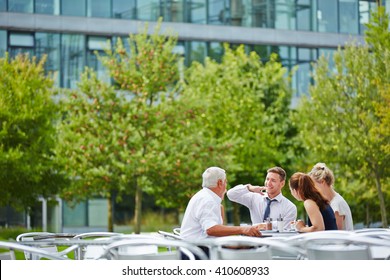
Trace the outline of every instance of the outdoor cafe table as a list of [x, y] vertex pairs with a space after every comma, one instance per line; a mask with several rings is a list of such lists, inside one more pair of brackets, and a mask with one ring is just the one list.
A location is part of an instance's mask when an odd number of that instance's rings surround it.
[[300, 234], [298, 231], [285, 231], [281, 232], [273, 230], [264, 230], [260, 231], [262, 235], [261, 234], [260, 238], [272, 237], [279, 238], [285, 238], [293, 236]]

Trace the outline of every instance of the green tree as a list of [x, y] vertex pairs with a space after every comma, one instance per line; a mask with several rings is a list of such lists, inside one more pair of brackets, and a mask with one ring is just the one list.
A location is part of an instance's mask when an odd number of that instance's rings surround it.
[[[390, 46], [389, 17], [385, 13], [383, 8], [379, 8], [378, 12], [373, 15], [366, 34], [366, 46], [360, 46], [351, 44], [343, 50], [338, 50], [333, 56], [334, 69], [330, 69], [327, 59], [322, 57], [315, 66], [314, 78], [315, 82], [310, 89], [310, 98], [303, 98], [296, 119], [297, 124], [300, 128], [301, 138], [307, 148], [309, 158], [318, 161], [325, 161], [334, 166], [335, 172], [351, 182], [350, 186], [344, 190], [349, 193], [354, 193], [353, 198], [360, 205], [364, 205], [365, 211], [380, 212], [383, 226], [388, 227], [385, 197], [389, 195], [389, 125], [389, 109]], [[353, 183], [356, 179], [360, 184]]]
[[[264, 172], [273, 165], [284, 165], [288, 163], [288, 146], [290, 141], [287, 137], [291, 130], [291, 125], [289, 119], [289, 108], [291, 97], [291, 90], [288, 84], [287, 70], [277, 60], [277, 55], [272, 55], [269, 62], [263, 64], [260, 58], [255, 52], [245, 53], [244, 46], [239, 46], [235, 51], [225, 44], [225, 53], [220, 63], [207, 58], [204, 64], [194, 63], [188, 71], [184, 92], [188, 95], [203, 100], [204, 112], [202, 116], [203, 128], [208, 137], [220, 143], [229, 143], [233, 146], [230, 151], [232, 158], [225, 167], [229, 173], [229, 180], [230, 184], [241, 183], [264, 183], [259, 179], [264, 177]], [[235, 208], [235, 223], [239, 223], [237, 208]]]
[[[148, 36], [147, 27], [140, 33], [129, 37], [130, 52], [126, 49], [120, 39], [114, 49], [106, 49], [106, 56], [98, 57], [108, 69], [114, 82], [113, 86], [106, 85], [98, 79], [93, 71], [86, 72], [79, 85], [79, 90], [66, 99], [64, 105], [66, 116], [61, 128], [61, 154], [74, 181], [64, 194], [69, 198], [84, 199], [94, 194], [108, 197], [111, 202], [115, 195], [118, 200], [126, 193], [135, 193], [135, 232], [139, 233], [141, 229], [142, 196], [145, 191], [155, 196], [157, 204], [167, 207], [181, 207], [195, 189], [199, 188], [201, 175], [205, 166], [223, 160], [224, 153], [220, 153], [226, 146], [218, 147], [213, 145], [213, 141], [203, 137], [197, 126], [198, 107], [187, 104], [181, 99], [180, 92], [176, 86], [179, 80], [179, 57], [174, 51], [178, 37], [160, 34], [160, 23], [154, 33]], [[112, 231], [112, 218], [108, 223]]]
[[54, 101], [54, 96], [56, 92], [53, 87], [53, 80], [44, 74], [44, 67], [45, 59], [37, 61], [35, 57], [31, 59], [26, 55], [19, 55], [12, 59], [7, 55], [0, 59], [0, 166], [0, 184], [1, 188], [0, 205], [9, 205], [19, 209], [26, 209], [34, 204], [40, 196], [48, 197], [55, 194], [64, 182], [61, 176], [60, 168], [56, 165], [53, 150], [56, 142], [55, 123], [58, 118], [57, 111], [57, 106]]

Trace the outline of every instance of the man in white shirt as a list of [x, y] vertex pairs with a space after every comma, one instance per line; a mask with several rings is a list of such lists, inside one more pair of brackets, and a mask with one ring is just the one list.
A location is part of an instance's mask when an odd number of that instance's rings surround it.
[[[280, 192], [285, 184], [286, 176], [286, 172], [280, 167], [274, 167], [267, 170], [267, 175], [265, 181], [264, 186], [253, 186], [249, 184], [244, 185], [240, 184], [231, 189], [227, 193], [228, 198], [232, 201], [237, 202], [249, 208], [252, 224], [258, 224], [263, 222], [268, 219], [272, 219], [273, 228], [277, 228], [277, 219], [283, 219], [284, 225], [284, 230], [289, 230], [291, 222], [295, 221], [297, 216], [297, 207]], [[266, 190], [266, 194], [262, 192]]]
[[262, 236], [257, 226], [227, 226], [223, 224], [222, 211], [222, 207], [221, 203], [226, 192], [227, 180], [225, 170], [218, 167], [211, 167], [206, 169], [202, 176], [203, 178], [202, 189], [192, 197], [187, 206], [180, 229], [180, 235], [183, 240], [197, 240], [209, 237], [216, 237], [234, 235]]

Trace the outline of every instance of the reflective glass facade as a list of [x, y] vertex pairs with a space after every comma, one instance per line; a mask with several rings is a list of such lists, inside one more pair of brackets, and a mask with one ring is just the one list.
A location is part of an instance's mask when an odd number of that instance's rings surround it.
[[[74, 88], [85, 65], [96, 69], [101, 79], [108, 79], [102, 66], [95, 56], [95, 51], [104, 54], [100, 45], [108, 40], [115, 41], [115, 24], [120, 31], [118, 36], [124, 37], [130, 32], [123, 31], [122, 27], [137, 24], [141, 21], [156, 22], [160, 16], [166, 24], [173, 23], [175, 28], [184, 28], [179, 35], [179, 45], [183, 47], [186, 65], [194, 61], [203, 61], [207, 55], [219, 61], [224, 53], [222, 45], [224, 41], [234, 44], [245, 44], [248, 51], [256, 51], [265, 62], [272, 51], [278, 53], [283, 64], [287, 67], [299, 66], [294, 78], [293, 84], [297, 97], [306, 93], [310, 82], [309, 73], [311, 69], [311, 62], [317, 59], [326, 50], [335, 50], [339, 46], [335, 43], [328, 45], [316, 44], [321, 41], [326, 42], [335, 34], [345, 34], [359, 37], [365, 30], [364, 24], [369, 22], [371, 11], [377, 7], [377, 1], [372, 0], [210, 0], [0, 0], [0, 14], [4, 19], [7, 14], [12, 14], [9, 21], [0, 21], [0, 56], [7, 51], [13, 56], [20, 52], [25, 52], [41, 57], [47, 53], [46, 71], [54, 74], [58, 87]], [[88, 30], [93, 24], [87, 22], [87, 18], [103, 20], [102, 26], [114, 25], [113, 30], [107, 32], [102, 29]], [[299, 40], [293, 40], [286, 35], [286, 31], [296, 32], [302, 39], [319, 36], [307, 43], [299, 44]], [[31, 15], [31, 20], [24, 23], [12, 23], [12, 17], [19, 14]], [[63, 29], [57, 30], [51, 26], [51, 19], [39, 17], [46, 16], [62, 19], [57, 25]], [[228, 34], [229, 36], [214, 39], [213, 35], [206, 37], [209, 31], [214, 34]], [[241, 38], [243, 34], [249, 34], [253, 29], [260, 34]], [[31, 22], [43, 22], [43, 26], [31, 27]], [[381, 2], [386, 6], [390, 7], [390, 0]], [[202, 33], [196, 31], [207, 26]], [[268, 38], [263, 40], [263, 30]], [[217, 28], [224, 28], [222, 32]], [[279, 37], [279, 41], [272, 40]]]

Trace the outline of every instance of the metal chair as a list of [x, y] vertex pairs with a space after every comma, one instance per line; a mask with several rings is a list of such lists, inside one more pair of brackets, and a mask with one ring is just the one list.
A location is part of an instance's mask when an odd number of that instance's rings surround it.
[[[195, 260], [195, 255], [202, 260], [208, 259], [204, 252], [196, 246], [180, 240], [170, 240], [163, 238], [150, 236], [148, 237], [142, 236], [144, 237], [126, 238], [122, 238], [107, 245], [103, 254], [96, 259], [121, 260], [135, 259], [140, 260], [149, 260], [153, 259], [158, 260], [162, 259], [179, 260], [181, 259], [181, 252], [187, 255], [191, 260]], [[176, 251], [164, 251], [158, 250], [154, 252], [142, 251], [139, 250], [139, 246], [151, 246], [176, 248]]]
[[173, 233], [170, 233], [165, 231], [159, 230], [158, 233], [162, 236], [166, 238], [168, 238], [176, 240], [182, 240], [182, 238], [180, 237], [181, 236]]
[[69, 259], [63, 256], [56, 254], [52, 254], [52, 253], [42, 249], [29, 246], [17, 243], [18, 242], [8, 242], [0, 241], [0, 248], [3, 248], [13, 252], [10, 256], [14, 256], [10, 259], [15, 259], [14, 251], [20, 251], [30, 255], [37, 256], [37, 259], [46, 258], [44, 259], [59, 260], [69, 260]]
[[180, 227], [177, 227], [173, 229], [173, 233], [176, 235], [180, 236]]
[[13, 250], [8, 251], [10, 252], [4, 252], [0, 253], [0, 260], [16, 260], [15, 253]]
[[[87, 245], [85, 246], [81, 246], [77, 249], [76, 256], [75, 258], [79, 260], [84, 260], [93, 259], [96, 257], [101, 255], [104, 251], [104, 249], [102, 245]], [[74, 236], [73, 239], [76, 240], [88, 240], [92, 239], [97, 240], [106, 240], [113, 237], [117, 237], [123, 235], [122, 233], [106, 232], [89, 232], [85, 233], [82, 233]]]
[[[55, 240], [67, 240], [71, 239], [74, 235], [70, 234], [59, 233], [43, 232], [28, 232], [20, 234], [15, 238], [18, 243], [28, 242], [28, 246], [39, 248], [53, 255], [62, 256], [67, 258], [67, 254], [72, 252], [76, 255], [76, 251], [78, 247], [76, 244], [65, 249], [66, 250], [58, 251], [57, 245], [51, 243]], [[26, 251], [24, 255], [26, 260], [38, 260], [42, 258], [38, 255]]]
[[[386, 228], [366, 228], [364, 229], [356, 230], [355, 233], [360, 236], [368, 237], [377, 239], [385, 241], [385, 242], [390, 241], [390, 229]], [[371, 246], [370, 247], [373, 260], [374, 259], [385, 259], [389, 260], [390, 258], [390, 247], [388, 246], [382, 246], [384, 245], [378, 246], [373, 245]]]
[[299, 236], [294, 236], [286, 239], [285, 242], [300, 247], [305, 250], [306, 250], [308, 258], [319, 259], [348, 259], [352, 260], [359, 259], [374, 259], [373, 253], [373, 248], [390, 249], [390, 240], [381, 239], [362, 235], [347, 231], [338, 231], [325, 231], [299, 234]]
[[[28, 241], [34, 241], [34, 238], [39, 237], [48, 237], [48, 238], [53, 236], [56, 234], [49, 232], [29, 232], [20, 234], [16, 237], [16, 242]], [[50, 253], [57, 253], [58, 251], [57, 246], [52, 245], [47, 247], [47, 245], [40, 248]], [[40, 256], [31, 253], [25, 252], [24, 251], [25, 259], [28, 260], [37, 260], [41, 258]], [[38, 243], [36, 246], [38, 247]]]
[[[242, 236], [227, 236], [223, 237], [215, 238], [211, 254], [211, 259], [234, 260], [261, 260], [284, 259], [299, 259], [304, 258], [305, 252], [299, 248], [289, 245], [279, 240], [274, 240], [267, 238], [262, 238]], [[282, 256], [289, 256], [285, 257]]]
[[367, 229], [356, 230], [355, 233], [356, 234], [360, 235], [358, 236], [362, 236], [378, 238], [386, 240], [390, 240], [390, 229], [382, 228], [365, 228]]
[[368, 260], [372, 259], [371, 254], [370, 248], [366, 245], [344, 244], [314, 244], [308, 246], [307, 251], [307, 256], [309, 260]]

